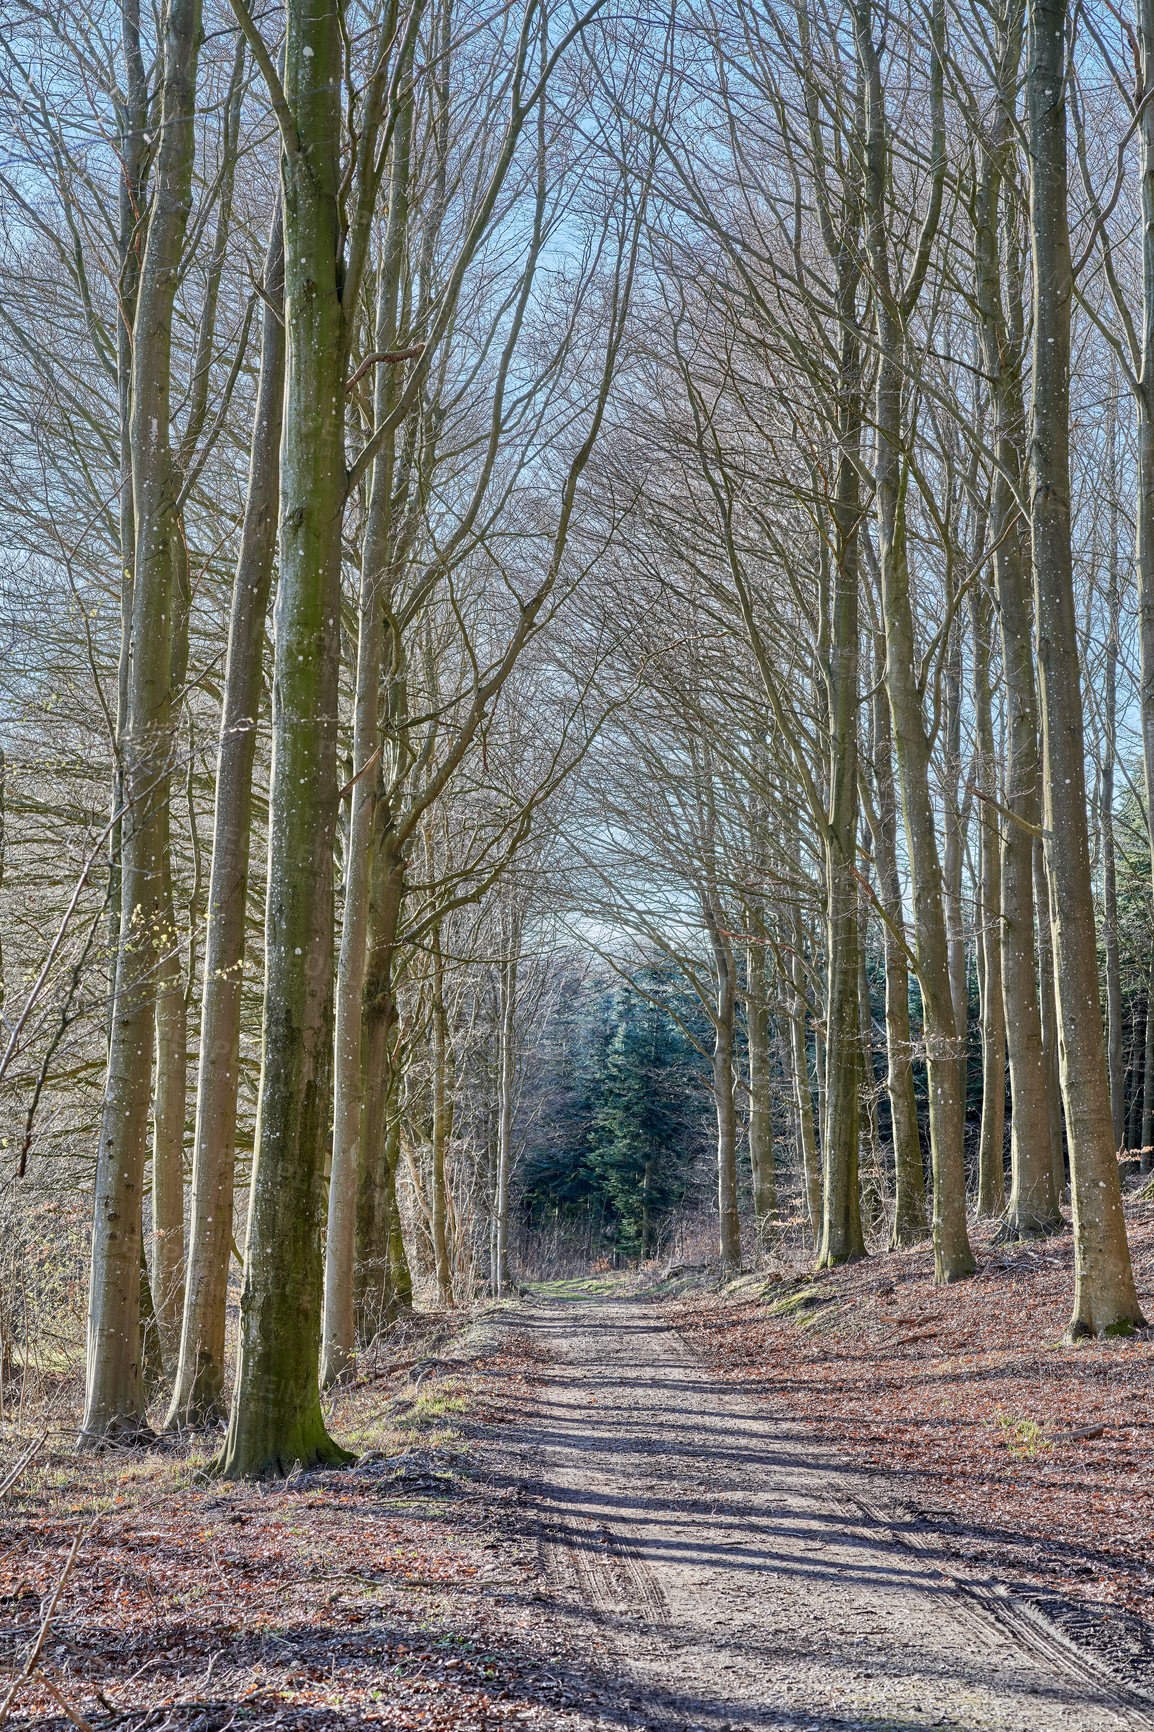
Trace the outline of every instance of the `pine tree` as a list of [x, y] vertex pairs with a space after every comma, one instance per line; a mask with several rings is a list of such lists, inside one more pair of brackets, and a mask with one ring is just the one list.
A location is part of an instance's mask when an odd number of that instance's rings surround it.
[[523, 1203], [531, 1218], [559, 1217], [585, 1227], [625, 1255], [651, 1255], [657, 1245], [662, 1217], [683, 1200], [695, 1159], [710, 1147], [712, 1115], [701, 1052], [681, 1025], [708, 1039], [697, 1004], [663, 968], [651, 967], [637, 977], [644, 996], [626, 987], [612, 988], [602, 980], [573, 981], [546, 1041], [538, 1084], [543, 1099], [530, 1106], [532, 1124], [523, 1171]]
[[694, 1119], [701, 1117], [689, 1064], [691, 1049], [670, 1018], [657, 1006], [626, 992], [617, 1006], [617, 1026], [606, 1055], [602, 1101], [595, 1115], [589, 1165], [608, 1204], [614, 1243], [622, 1250], [645, 1257], [653, 1251], [659, 1217], [681, 1200], [691, 1146]]

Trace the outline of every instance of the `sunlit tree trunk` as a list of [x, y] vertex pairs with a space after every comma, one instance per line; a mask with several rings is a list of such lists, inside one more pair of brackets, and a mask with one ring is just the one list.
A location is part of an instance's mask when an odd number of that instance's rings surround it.
[[1107, 1013], [1107, 1052], [1114, 1147], [1120, 1151], [1125, 1141], [1125, 1076], [1122, 991], [1118, 931], [1117, 880], [1114, 822], [1114, 784], [1117, 749], [1117, 672], [1120, 644], [1120, 597], [1118, 563], [1118, 519], [1116, 459], [1116, 417], [1112, 404], [1109, 430], [1111, 485], [1108, 558], [1107, 627], [1104, 703], [1104, 733], [1101, 768], [1101, 815], [1105, 961]]
[[1060, 1202], [1066, 1186], [1063, 1127], [1064, 1123], [1060, 1066], [1060, 1027], [1051, 922], [1051, 896], [1042, 839], [1039, 835], [1033, 843], [1034, 902], [1036, 911], [1038, 988], [1041, 1020], [1043, 1060], [1049, 1130], [1048, 1142], [1055, 1206]]
[[931, 59], [933, 179], [919, 256], [910, 282], [900, 288], [893, 282], [886, 206], [890, 153], [880, 61], [869, 5], [855, 12], [855, 35], [866, 91], [866, 135], [863, 187], [877, 338], [876, 424], [877, 428], [876, 487], [879, 561], [886, 640], [886, 678], [898, 764], [905, 832], [913, 882], [914, 937], [923, 1005], [934, 1187], [933, 1230], [936, 1281], [944, 1284], [970, 1274], [975, 1266], [967, 1232], [963, 1136], [964, 1108], [960, 1085], [960, 1037], [955, 1015], [937, 833], [930, 787], [931, 742], [927, 734], [910, 588], [902, 467], [905, 322], [916, 304], [924, 278], [927, 240], [936, 227], [945, 169], [945, 135], [942, 93], [944, 24], [940, 9], [935, 9]]
[[815, 1250], [820, 1244], [822, 1212], [820, 1162], [815, 1131], [813, 1099], [809, 1071], [807, 1043], [807, 1002], [805, 988], [804, 964], [802, 959], [800, 922], [794, 921], [792, 963], [793, 1006], [789, 1021], [799, 1145], [798, 1149], [804, 1199], [810, 1231]]
[[1141, 1100], [1139, 1145], [1143, 1152], [1142, 1159], [1149, 1163], [1151, 1146], [1154, 1141], [1154, 946], [1150, 955], [1147, 983], [1143, 1044], [1142, 1085], [1138, 1093]]
[[[189, 908], [188, 983], [184, 980], [174, 902], [171, 858], [166, 859], [156, 1020], [153, 1159], [153, 1293], [165, 1373], [174, 1381], [178, 1368], [185, 1298], [184, 1216], [184, 1149], [188, 1077], [188, 1014], [195, 983], [199, 911], [194, 902]], [[201, 301], [183, 429], [174, 459], [179, 476], [186, 477], [195, 460], [207, 419], [221, 282], [229, 250], [240, 118], [244, 88], [245, 42], [238, 32], [230, 88], [225, 105], [216, 227]], [[187, 679], [192, 598], [187, 541], [183, 520], [179, 516], [172, 539], [173, 579], [171, 686], [173, 705], [182, 703]], [[247, 343], [247, 322], [239, 342]]]
[[[328, 1386], [345, 1374], [355, 1351], [355, 1264], [358, 1168], [364, 1098], [362, 1022], [371, 872], [373, 813], [379, 780], [371, 774], [373, 756], [382, 746], [379, 719], [383, 639], [382, 607], [393, 549], [394, 438], [387, 439], [373, 466], [362, 550], [354, 705], [353, 778], [346, 857], [343, 915], [335, 992], [334, 1119], [326, 1247], [321, 1383]], [[407, 222], [412, 110], [411, 99], [401, 108], [394, 135], [388, 223], [380, 275], [374, 348], [378, 354], [394, 353], [397, 344], [402, 258]], [[381, 364], [375, 383], [375, 424], [384, 424], [396, 404], [395, 368]]]
[[875, 650], [872, 710], [872, 761], [876, 807], [872, 833], [878, 872], [878, 893], [886, 918], [883, 924], [886, 999], [887, 1087], [890, 1102], [895, 1176], [894, 1214], [891, 1241], [893, 1248], [919, 1243], [927, 1237], [926, 1193], [913, 1071], [909, 1007], [909, 966], [907, 961], [902, 888], [897, 855], [897, 806], [892, 757], [892, 734], [889, 701], [883, 677], [885, 659], [884, 636], [879, 634]]
[[121, 911], [107, 1077], [96, 1172], [88, 1324], [87, 1385], [82, 1437], [89, 1443], [138, 1431], [143, 1410], [140, 1358], [140, 1303], [141, 1207], [153, 1062], [160, 916], [167, 865], [167, 780], [171, 765], [171, 641], [178, 481], [170, 448], [170, 387], [173, 305], [191, 198], [196, 74], [201, 30], [199, 0], [171, 0], [166, 19], [155, 182], [141, 267], [133, 335], [130, 442], [135, 542], [125, 720], [119, 744], [125, 817], [121, 840]]
[[354, 1300], [359, 1338], [366, 1339], [412, 1301], [412, 1281], [401, 1237], [396, 1201], [396, 1173], [401, 1151], [397, 1105], [401, 1057], [396, 1004], [397, 933], [404, 896], [404, 856], [397, 848], [388, 800], [380, 795], [375, 808], [367, 958], [363, 998], [363, 1053], [365, 1093], [357, 1187], [356, 1257]]
[[709, 920], [709, 936], [713, 952], [717, 991], [714, 1013], [714, 1047], [712, 1067], [712, 1082], [717, 1125], [717, 1151], [720, 1254], [723, 1269], [732, 1271], [741, 1267], [740, 1221], [738, 1211], [736, 1145], [736, 1110], [733, 1068], [733, 1054], [736, 984], [734, 959], [730, 944], [714, 915]]
[[252, 784], [268, 605], [276, 550], [279, 491], [279, 451], [284, 382], [283, 257], [281, 218], [277, 207], [265, 260], [260, 379], [251, 437], [248, 488], [232, 592], [219, 743], [207, 917], [186, 1288], [178, 1369], [167, 1424], [212, 1424], [225, 1417], [224, 1370], [229, 1260], [231, 1254], [240, 1028], [252, 822]]
[[956, 617], [948, 641], [943, 680], [945, 716], [945, 783], [944, 812], [945, 842], [942, 859], [942, 882], [948, 946], [950, 985], [958, 1044], [959, 1088], [964, 1121], [968, 1079], [968, 984], [962, 894], [962, 884], [966, 829], [965, 802], [959, 788], [962, 772], [961, 737], [962, 681], [962, 651], [960, 623]]
[[229, 1477], [290, 1470], [293, 1464], [346, 1459], [327, 1436], [320, 1402], [318, 1368], [321, 1330], [322, 1237], [333, 1064], [333, 842], [337, 803], [336, 727], [342, 517], [347, 486], [344, 447], [346, 334], [340, 274], [341, 108], [344, 48], [339, 12], [332, 5], [312, 9], [294, 0], [288, 10], [284, 86], [295, 146], [282, 157], [285, 258], [286, 383], [281, 461], [281, 562], [274, 617], [273, 731], [261, 1075], [241, 1300], [240, 1348], [228, 1436], [219, 1470]]
[[117, 256], [120, 271], [117, 286], [117, 393], [119, 453], [120, 640], [117, 673], [116, 721], [112, 797], [112, 829], [109, 841], [108, 951], [110, 959], [109, 1011], [110, 1019], [116, 1003], [116, 971], [122, 910], [121, 855], [123, 822], [120, 815], [125, 793], [124, 770], [120, 741], [127, 730], [135, 552], [131, 438], [133, 331], [145, 231], [141, 218], [146, 208], [146, 185], [151, 156], [148, 145], [147, 122], [150, 93], [142, 55], [139, 0], [122, 0], [120, 9], [124, 99], [120, 110]]
[[432, 954], [431, 1077], [432, 1106], [430, 1194], [432, 1235], [439, 1302], [443, 1308], [451, 1308], [454, 1302], [449, 1240], [449, 1219], [450, 1207], [446, 1162], [452, 1119], [452, 1106], [448, 1084], [449, 1034], [444, 992], [444, 966], [440, 927], [435, 927], [431, 935], [430, 946]]
[[[1134, 0], [1140, 97], [1138, 112], [1139, 162], [1139, 187], [1142, 233], [1142, 284], [1140, 372], [1136, 382], [1137, 438], [1135, 490], [1136, 530], [1135, 559], [1137, 584], [1140, 672], [1139, 712], [1143, 747], [1144, 783], [1149, 845], [1154, 860], [1154, 624], [1154, 101], [1154, 0]], [[1151, 1120], [1149, 1131], [1144, 1124], [1141, 1140], [1144, 1149], [1154, 1136], [1154, 1090], [1148, 1082], [1143, 1117]]]
[[1067, 210], [1066, 121], [1066, 0], [1030, 0], [1027, 86], [1030, 166], [1030, 229], [1034, 270], [1032, 406], [1029, 485], [1043, 741], [1044, 828], [1065, 1113], [1069, 1136], [1076, 1270], [1074, 1310], [1066, 1338], [1130, 1331], [1142, 1319], [1131, 1268], [1114, 1147], [1097, 970], [1097, 951], [1087, 826], [1081, 691], [1070, 536], [1069, 413], [1070, 312], [1073, 286]]
[[[508, 1238], [509, 1184], [511, 1167], [515, 1068], [516, 1059], [515, 1022], [518, 970], [518, 956], [511, 953], [500, 965], [500, 1021], [498, 1067], [498, 1115], [492, 1291], [495, 1297], [503, 1297], [508, 1279]], [[519, 944], [519, 927], [515, 933]]]
[[[1128, 1071], [1131, 1081], [1131, 1098], [1127, 1119], [1127, 1146], [1132, 1150], [1142, 1148], [1141, 1120], [1142, 1116], [1142, 1078], [1143, 1044], [1141, 1033], [1145, 1026], [1145, 1000], [1140, 1005], [1136, 998], [1131, 1002], [1130, 1019], [1130, 1054]], [[1140, 1170], [1146, 1171], [1146, 1157], [1143, 1152], [1140, 1159]]]
[[1006, 1045], [1001, 958], [1001, 841], [997, 808], [996, 758], [990, 677], [991, 609], [984, 591], [971, 591], [973, 680], [978, 786], [982, 798], [978, 811], [979, 851], [977, 912], [982, 1060], [982, 1112], [978, 1159], [979, 1179], [977, 1203], [979, 1215], [1002, 1216], [1006, 1203], [1004, 1161]]
[[998, 112], [983, 151], [975, 212], [975, 273], [982, 357], [990, 382], [997, 460], [990, 495], [990, 535], [1000, 631], [1006, 712], [1005, 821], [1002, 826], [1000, 931], [1003, 1008], [1011, 1094], [1011, 1194], [1005, 1230], [1009, 1237], [1034, 1237], [1061, 1224], [1052, 1177], [1051, 1139], [1042, 1020], [1035, 957], [1033, 836], [1040, 821], [1038, 727], [1029, 581], [1029, 550], [1016, 496], [1022, 475], [1025, 422], [1020, 366], [1023, 341], [1021, 269], [1005, 168], [1014, 138], [1014, 111], [1023, 43], [1024, 3], [1010, 6], [997, 39]]
[[765, 960], [763, 946], [755, 942], [748, 945], [746, 955], [746, 1017], [749, 1093], [748, 1139], [755, 1224], [759, 1244], [763, 1243], [777, 1212], [771, 1105], [771, 1064], [768, 1007], [765, 986]]
[[[187, 1001], [175, 907], [171, 850], [171, 770], [158, 794], [163, 806], [159, 817], [161, 890], [157, 918], [158, 951], [153, 1102], [152, 1194], [153, 1237], [152, 1294], [163, 1372], [172, 1381], [177, 1368], [184, 1301], [184, 1141], [187, 1100]], [[186, 683], [189, 648], [190, 585], [184, 525], [178, 515], [171, 540], [173, 567], [171, 604], [170, 704], [176, 705]], [[190, 934], [190, 967], [193, 959], [193, 942]], [[172, 716], [175, 745], [175, 707]]]
[[858, 838], [859, 572], [861, 400], [860, 342], [856, 321], [856, 299], [860, 276], [856, 255], [847, 235], [837, 260], [839, 335], [838, 455], [833, 507], [834, 547], [827, 610], [826, 706], [828, 721], [828, 811], [825, 828], [827, 982], [825, 1092], [822, 1123], [823, 1183], [822, 1235], [817, 1258], [818, 1267], [834, 1266], [866, 1255], [861, 1220], [859, 1169], [861, 1038], [859, 998], [859, 889], [855, 858]]
[[861, 1128], [862, 1170], [865, 1175], [861, 1188], [863, 1217], [870, 1231], [877, 1232], [884, 1224], [886, 1193], [882, 1163], [873, 1050], [873, 1018], [865, 941], [866, 921], [864, 906], [861, 913], [863, 940], [859, 953], [859, 1021], [861, 1049], [861, 1082], [862, 1096], [859, 1114]]
[[173, 902], [170, 842], [166, 837], [158, 931], [161, 956], [157, 972], [155, 1084], [153, 1106], [152, 1191], [152, 1291], [164, 1372], [170, 1379], [176, 1375], [184, 1300], [184, 1137], [187, 1095], [187, 1027], [184, 983]]

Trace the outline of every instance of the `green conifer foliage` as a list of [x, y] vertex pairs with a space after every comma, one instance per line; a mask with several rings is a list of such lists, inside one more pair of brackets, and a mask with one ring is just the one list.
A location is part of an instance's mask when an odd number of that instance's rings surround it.
[[693, 1013], [678, 984], [654, 968], [638, 978], [654, 1002], [625, 987], [593, 984], [571, 998], [554, 1031], [548, 1108], [539, 1115], [526, 1162], [525, 1201], [532, 1215], [559, 1214], [574, 1222], [596, 1222], [595, 1237], [607, 1248], [631, 1256], [650, 1256], [660, 1248], [663, 1220], [682, 1202], [695, 1157], [709, 1148], [711, 1104], [700, 1054], [664, 1005], [666, 1000], [684, 1020]]
[[621, 1250], [644, 1257], [654, 1251], [661, 1216], [681, 1200], [694, 1120], [699, 1116], [700, 1098], [691, 1074], [687, 1043], [663, 1010], [631, 994], [625, 997], [606, 1057], [602, 1099], [594, 1119], [590, 1165], [607, 1200], [615, 1243]]

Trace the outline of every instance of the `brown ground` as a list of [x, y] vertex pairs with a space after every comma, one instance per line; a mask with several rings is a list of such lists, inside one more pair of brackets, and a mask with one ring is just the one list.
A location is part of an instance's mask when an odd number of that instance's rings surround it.
[[[377, 1376], [338, 1397], [330, 1425], [345, 1442], [377, 1455], [350, 1472], [301, 1474], [281, 1484], [226, 1486], [208, 1481], [201, 1470], [216, 1438], [191, 1449], [76, 1457], [66, 1433], [55, 1434], [0, 1507], [0, 1696], [27, 1655], [77, 1530], [85, 1535], [52, 1625], [42, 1670], [72, 1710], [94, 1727], [219, 1732], [226, 1727], [334, 1728], [367, 1724], [435, 1729], [510, 1728], [538, 1721], [558, 1689], [523, 1637], [519, 1604], [536, 1590], [537, 1549], [517, 1511], [519, 1493], [492, 1456], [489, 1440], [528, 1409], [541, 1351], [523, 1331], [510, 1329], [503, 1340], [437, 1364], [415, 1392], [407, 1374]], [[17, 1695], [9, 1724], [68, 1728], [61, 1704], [34, 1677]], [[13, 1464], [25, 1439], [8, 1426], [0, 1460]], [[427, 1339], [404, 1343], [405, 1359], [429, 1346]]]
[[[855, 1468], [884, 1474], [891, 1494], [932, 1515], [947, 1553], [979, 1568], [1083, 1601], [1085, 1610], [1123, 1608], [1154, 1623], [1154, 1339], [1092, 1343], [1069, 1351], [1058, 1344], [1072, 1305], [1072, 1246], [1069, 1234], [1031, 1246], [995, 1247], [986, 1235], [975, 1242], [981, 1268], [975, 1279], [942, 1290], [932, 1285], [932, 1255], [925, 1249], [879, 1257], [798, 1283], [723, 1295], [689, 1295], [676, 1307], [677, 1324], [715, 1372], [834, 1448]], [[1149, 1317], [1154, 1323], [1154, 1204], [1135, 1201], [1128, 1206], [1136, 1277]]]
[[[718, 1379], [670, 1328], [668, 1310], [640, 1297], [535, 1305], [532, 1327], [554, 1350], [540, 1422], [524, 1433], [524, 1459], [536, 1472], [557, 1642], [605, 1671], [622, 1720], [631, 1712], [662, 1732], [683, 1728], [912, 1729], [916, 1727], [1001, 1728], [1024, 1732], [1154, 1726], [1154, 1695], [1145, 1703], [1136, 1665], [1127, 1684], [1091, 1649], [1076, 1647], [1038, 1610], [946, 1561], [937, 1537], [894, 1506], [887, 1481], [855, 1469], [813, 1438], [810, 1425]], [[703, 1302], [682, 1307], [683, 1325]], [[724, 1335], [715, 1309], [714, 1335]]]
[[[22, 1685], [9, 1722], [64, 1732], [66, 1706], [98, 1732], [215, 1732], [247, 1727], [572, 1728], [913, 1732], [915, 1727], [1038, 1732], [1154, 1727], [1154, 1675], [1141, 1626], [1119, 1608], [1141, 1603], [1151, 1505], [1129, 1488], [1149, 1484], [1146, 1439], [1132, 1428], [1154, 1361], [1150, 1344], [1052, 1349], [1069, 1297], [1055, 1242], [1036, 1252], [992, 1253], [979, 1280], [937, 1295], [917, 1252], [822, 1276], [812, 1291], [831, 1304], [769, 1316], [770, 1304], [797, 1288], [684, 1293], [675, 1306], [604, 1283], [555, 1284], [446, 1347], [417, 1390], [412, 1359], [444, 1336], [396, 1345], [397, 1373], [379, 1375], [337, 1398], [332, 1430], [368, 1454], [353, 1471], [302, 1474], [282, 1485], [225, 1487], [204, 1478], [209, 1449], [77, 1459], [62, 1429], [0, 1502], [0, 1696], [25, 1658], [76, 1531], [85, 1535], [46, 1645], [45, 1679]], [[1028, 1425], [1125, 1420], [1128, 1430], [1050, 1447]], [[31, 1430], [0, 1431], [0, 1463], [13, 1464]], [[1154, 1233], [1140, 1225], [1136, 1238], [1146, 1283]], [[1106, 1621], [1066, 1590], [1088, 1581]]]

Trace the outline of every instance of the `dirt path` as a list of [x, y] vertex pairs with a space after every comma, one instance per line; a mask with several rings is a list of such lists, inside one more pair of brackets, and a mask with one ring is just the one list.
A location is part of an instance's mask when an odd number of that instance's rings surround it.
[[618, 1696], [600, 1707], [602, 1722], [646, 1724], [658, 1732], [697, 1728], [813, 1728], [997, 1728], [1025, 1732], [1100, 1732], [1154, 1727], [1152, 1713], [993, 1584], [952, 1580], [913, 1532], [895, 1532], [869, 1483], [706, 1374], [657, 1310], [640, 1300], [536, 1300], [516, 1317], [536, 1332], [554, 1357], [539, 1420], [520, 1433], [521, 1466], [538, 1512], [547, 1583], [544, 1613], [558, 1652], [599, 1674]]

